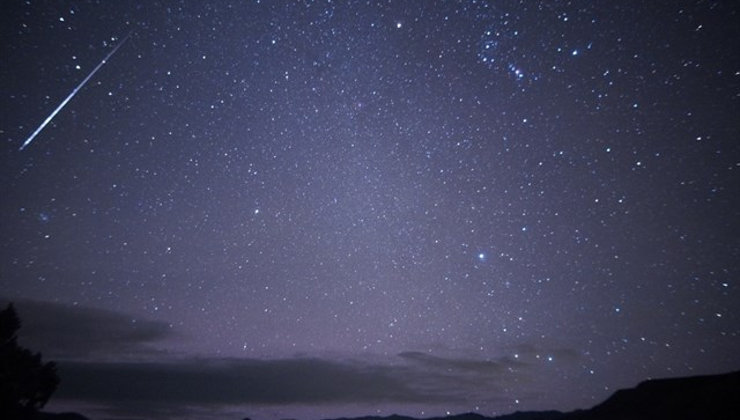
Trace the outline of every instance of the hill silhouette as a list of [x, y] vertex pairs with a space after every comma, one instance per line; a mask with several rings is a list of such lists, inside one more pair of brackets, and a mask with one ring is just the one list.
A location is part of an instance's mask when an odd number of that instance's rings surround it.
[[[740, 412], [740, 371], [725, 374], [653, 380], [644, 381], [634, 388], [619, 390], [603, 402], [589, 409], [569, 412], [550, 411], [528, 412], [517, 412], [512, 414], [494, 417], [488, 417], [473, 413], [469, 413], [445, 417], [429, 418], [425, 420], [649, 420], [661, 419], [682, 420], [735, 420]], [[411, 417], [393, 415], [386, 417], [374, 417], [374, 416], [334, 420], [418, 420]]]
[[610, 420], [631, 419], [635, 420], [650, 419], [713, 419], [717, 420], [736, 419], [740, 410], [740, 371], [719, 375], [650, 380], [640, 383], [637, 387], [618, 391], [605, 401], [589, 410], [569, 414], [563, 418], [569, 420], [589, 420], [593, 419]]
[[[634, 388], [619, 390], [603, 402], [589, 409], [567, 412], [549, 411], [516, 412], [511, 414], [494, 417], [488, 417], [475, 413], [468, 413], [444, 417], [426, 418], [425, 420], [646, 420], [664, 419], [679, 420], [734, 420], [740, 412], [740, 371], [726, 374], [651, 380], [645, 381]], [[84, 416], [74, 413], [55, 414], [38, 412], [29, 420], [88, 420]], [[372, 416], [351, 418], [341, 418], [333, 420], [418, 420], [412, 417], [393, 415], [385, 417]]]
[[38, 412], [30, 420], [89, 420], [88, 418], [80, 414], [71, 412], [61, 413], [56, 413]]

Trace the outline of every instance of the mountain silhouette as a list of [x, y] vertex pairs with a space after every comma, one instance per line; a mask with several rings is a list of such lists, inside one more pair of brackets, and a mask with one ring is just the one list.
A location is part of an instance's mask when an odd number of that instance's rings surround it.
[[[444, 417], [430, 418], [425, 420], [653, 420], [660, 419], [683, 420], [735, 420], [740, 414], [740, 371], [725, 374], [652, 380], [644, 381], [634, 388], [619, 390], [603, 402], [589, 409], [566, 412], [553, 411], [521, 412], [495, 417], [487, 417], [474, 413], [470, 413]], [[350, 420], [417, 420], [411, 417], [393, 415], [386, 417], [358, 417]]]
[[[634, 388], [619, 390], [603, 402], [589, 409], [567, 412], [549, 411], [516, 412], [511, 414], [494, 417], [488, 417], [474, 413], [468, 413], [444, 417], [428, 418], [424, 420], [649, 420], [663, 419], [680, 420], [736, 420], [740, 411], [740, 371], [724, 374], [666, 379], [659, 379], [644, 381]], [[38, 412], [28, 420], [88, 420], [84, 416], [74, 413], [55, 414]], [[385, 417], [372, 416], [351, 418], [339, 418], [333, 420], [418, 420], [412, 417], [393, 415]]]
[[[467, 413], [455, 415], [440, 417], [425, 418], [424, 420], [548, 420], [563, 419], [566, 414], [558, 411], [533, 411], [531, 412], [518, 412], [511, 414], [494, 417], [489, 417], [474, 413]], [[352, 418], [341, 418], [332, 420], [421, 420], [413, 417], [394, 415], [385, 417], [371, 416]]]
[[88, 420], [88, 418], [80, 414], [71, 412], [65, 413], [52, 413], [38, 412], [31, 420]]
[[637, 387], [618, 391], [605, 401], [589, 410], [571, 413], [562, 418], [569, 420], [589, 420], [593, 419], [612, 420], [631, 419], [635, 420], [652, 419], [707, 419], [724, 420], [737, 419], [740, 412], [740, 371], [718, 375], [650, 380], [640, 383]]

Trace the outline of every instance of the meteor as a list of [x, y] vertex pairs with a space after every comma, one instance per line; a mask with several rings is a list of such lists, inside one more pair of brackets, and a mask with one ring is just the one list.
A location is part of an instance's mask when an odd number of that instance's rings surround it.
[[131, 30], [105, 57], [82, 81], [58, 106], [40, 125], [26, 140], [20, 147], [19, 150], [21, 151], [29, 145], [34, 139], [44, 128], [77, 93], [94, 75], [117, 51], [127, 40], [133, 32]]

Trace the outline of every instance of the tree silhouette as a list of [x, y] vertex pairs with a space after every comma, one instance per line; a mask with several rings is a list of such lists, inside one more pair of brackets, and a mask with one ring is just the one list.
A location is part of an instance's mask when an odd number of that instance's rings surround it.
[[21, 328], [21, 323], [13, 305], [9, 304], [4, 310], [0, 311], [0, 418], [7, 419], [30, 419], [34, 417], [36, 412], [45, 405], [59, 384], [59, 379], [56, 372], [56, 366], [54, 362], [42, 363], [41, 353], [34, 353], [18, 345], [16, 332]]

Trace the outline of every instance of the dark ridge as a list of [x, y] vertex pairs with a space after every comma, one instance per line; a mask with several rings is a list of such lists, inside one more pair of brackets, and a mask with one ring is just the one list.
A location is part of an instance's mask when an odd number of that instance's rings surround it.
[[737, 419], [740, 412], [740, 371], [719, 375], [650, 380], [641, 383], [635, 388], [618, 391], [605, 401], [589, 410], [568, 414], [566, 420], [588, 420], [595, 419], [606, 420], [629, 419], [637, 420], [666, 418], [675, 419], [707, 419], [724, 420]]
[[36, 417], [33, 418], [33, 420], [89, 420], [88, 418], [80, 414], [76, 413], [38, 413]]
[[526, 412], [518, 411], [512, 414], [504, 415], [495, 417], [496, 420], [558, 420], [563, 419], [566, 414], [559, 411], [550, 410], [548, 411], [528, 411]]
[[2, 413], [1, 420], [89, 420], [88, 418], [80, 414], [72, 412], [57, 413], [53, 413], [38, 411], [7, 411]]
[[[644, 381], [634, 388], [619, 390], [606, 400], [590, 409], [563, 413], [558, 411], [524, 412], [516, 412], [512, 414], [494, 417], [487, 417], [474, 413], [470, 413], [444, 417], [429, 418], [425, 420], [651, 420], [660, 419], [683, 420], [734, 420], [739, 418], [740, 408], [740, 371], [725, 374], [652, 380]], [[386, 417], [376, 417], [372, 416], [338, 420], [418, 420], [411, 417], [394, 415]]]

